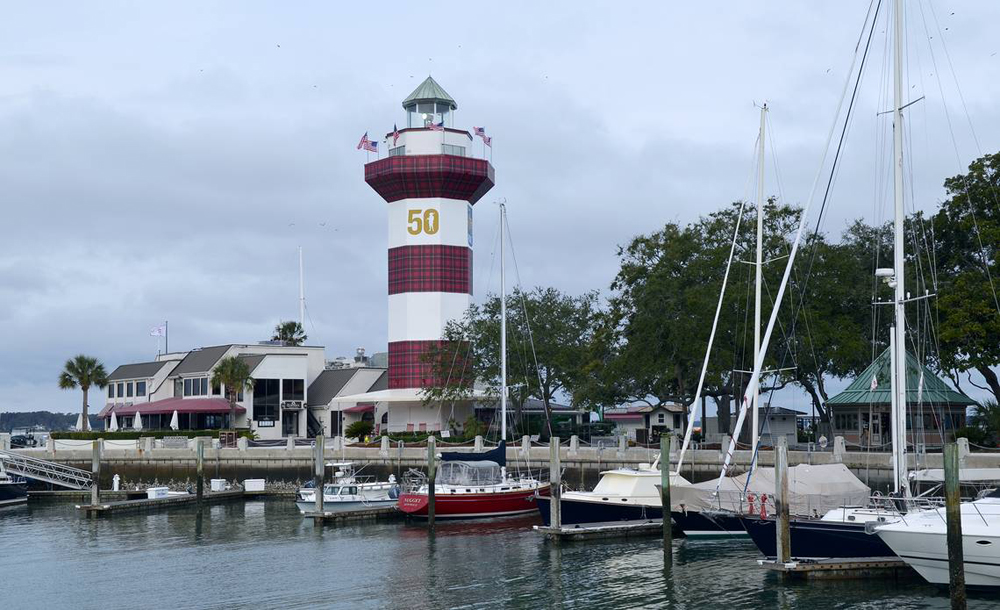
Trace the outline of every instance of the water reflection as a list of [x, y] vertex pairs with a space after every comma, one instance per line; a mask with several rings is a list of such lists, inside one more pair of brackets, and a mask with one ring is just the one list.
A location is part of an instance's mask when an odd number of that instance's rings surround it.
[[[552, 544], [530, 530], [534, 517], [492, 523], [440, 521], [433, 533], [421, 521], [345, 525], [317, 524], [300, 516], [291, 501], [254, 502], [179, 508], [166, 512], [87, 519], [69, 505], [31, 506], [15, 513], [0, 511], [0, 573], [4, 574], [3, 608], [35, 607], [41, 594], [49, 607], [135, 608], [156, 601], [189, 608], [328, 607], [356, 610], [368, 608], [534, 608], [562, 607], [599, 608], [803, 608], [814, 610], [833, 608], [947, 608], [947, 596], [923, 583], [874, 579], [840, 582], [784, 583], [756, 565], [757, 552], [749, 541], [698, 541], [677, 539], [669, 550], [656, 538]], [[115, 586], [113, 595], [102, 594], [106, 587], [94, 587], [94, 574], [114, 575], [115, 582], [139, 582], [141, 587]], [[992, 608], [994, 599], [972, 596], [969, 608]]]

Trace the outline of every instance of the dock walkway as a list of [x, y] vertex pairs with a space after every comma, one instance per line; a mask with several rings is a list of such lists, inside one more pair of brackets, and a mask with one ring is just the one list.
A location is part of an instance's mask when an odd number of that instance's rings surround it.
[[[177, 506], [197, 503], [197, 494], [186, 494], [153, 499], [147, 498], [107, 502], [96, 504], [77, 504], [77, 508], [84, 511], [89, 515], [104, 516], [127, 511], [137, 511], [176, 507]], [[253, 497], [254, 493], [241, 490], [231, 490], [233, 491], [210, 492], [204, 493], [202, 499], [203, 503], [211, 503]]]
[[534, 530], [551, 540], [583, 540], [609, 538], [625, 538], [643, 536], [662, 535], [663, 528], [662, 520], [642, 520], [640, 521], [617, 521], [567, 525], [557, 528], [549, 526], [534, 526]]
[[916, 573], [902, 560], [897, 557], [873, 557], [869, 558], [830, 558], [812, 561], [793, 561], [782, 563], [769, 559], [758, 560], [758, 565], [763, 568], [789, 578], [810, 579], [847, 579], [877, 577], [905, 578], [916, 577]]

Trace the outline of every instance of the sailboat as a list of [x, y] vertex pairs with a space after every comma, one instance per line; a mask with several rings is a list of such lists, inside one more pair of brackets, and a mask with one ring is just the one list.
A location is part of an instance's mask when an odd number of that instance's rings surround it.
[[[893, 87], [894, 266], [890, 269], [877, 269], [874, 273], [893, 289], [894, 322], [890, 335], [892, 401], [890, 416], [892, 435], [893, 497], [879, 505], [839, 507], [828, 512], [819, 519], [790, 519], [791, 556], [797, 558], [825, 558], [890, 557], [896, 554], [885, 541], [869, 532], [867, 525], [894, 523], [902, 518], [902, 513], [915, 508], [907, 475], [906, 446], [906, 336], [905, 303], [907, 299], [904, 283], [904, 197], [902, 111], [906, 104], [903, 98], [903, 0], [893, 0], [893, 52], [894, 58]], [[760, 550], [767, 556], [776, 556], [776, 525], [773, 519], [742, 518], [742, 523]]]
[[[500, 203], [500, 279], [501, 329], [500, 338], [501, 384], [500, 393], [501, 415], [501, 438], [497, 448], [484, 453], [444, 452], [438, 455], [441, 460], [435, 482], [435, 518], [476, 518], [501, 517], [531, 513], [536, 510], [536, 496], [549, 496], [551, 486], [528, 475], [512, 476], [506, 466], [507, 402], [506, 314], [504, 248], [506, 217], [505, 205]], [[410, 471], [398, 501], [398, 507], [403, 512], [416, 517], [428, 517], [429, 483], [423, 472]]]

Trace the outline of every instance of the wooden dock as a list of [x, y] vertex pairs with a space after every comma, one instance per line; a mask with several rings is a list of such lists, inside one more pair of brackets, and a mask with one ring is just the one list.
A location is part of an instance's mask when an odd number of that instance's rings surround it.
[[[186, 494], [153, 499], [147, 498], [106, 502], [94, 505], [90, 504], [76, 504], [77, 509], [85, 511], [88, 516], [107, 516], [122, 512], [155, 510], [197, 503], [197, 494]], [[202, 500], [204, 504], [255, 497], [253, 492], [248, 493], [241, 490], [230, 490], [232, 491], [210, 492], [204, 493]]]
[[617, 539], [644, 536], [663, 536], [662, 520], [642, 520], [640, 521], [620, 521], [567, 525], [558, 528], [547, 526], [534, 526], [534, 530], [548, 539], [556, 541], [572, 540]]
[[796, 579], [849, 579], [875, 577], [880, 578], [918, 578], [915, 572], [902, 560], [896, 557], [858, 558], [831, 558], [819, 560], [799, 561], [792, 561], [781, 564], [773, 560], [758, 560], [758, 565], [763, 568], [780, 574], [784, 577]]
[[377, 521], [402, 520], [405, 515], [394, 506], [380, 507], [349, 511], [325, 511], [321, 512], [311, 511], [303, 513], [303, 517], [313, 519], [314, 523], [322, 524], [327, 523], [338, 524], [362, 521]]

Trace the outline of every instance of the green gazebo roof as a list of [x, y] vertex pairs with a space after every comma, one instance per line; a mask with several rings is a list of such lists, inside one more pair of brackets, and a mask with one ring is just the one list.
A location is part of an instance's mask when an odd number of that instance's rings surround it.
[[[891, 405], [891, 356], [888, 348], [852, 382], [845, 390], [829, 399], [827, 405]], [[923, 388], [919, 399], [924, 405], [963, 406], [973, 405], [977, 403], [964, 394], [952, 389], [929, 369], [918, 362], [908, 351], [906, 357], [906, 376], [907, 404], [918, 404], [918, 386], [921, 372], [923, 372]], [[871, 389], [873, 377], [877, 380], [876, 390]]]
[[401, 103], [404, 109], [413, 103], [422, 102], [439, 102], [449, 104], [452, 110], [457, 109], [457, 103], [430, 75]]

